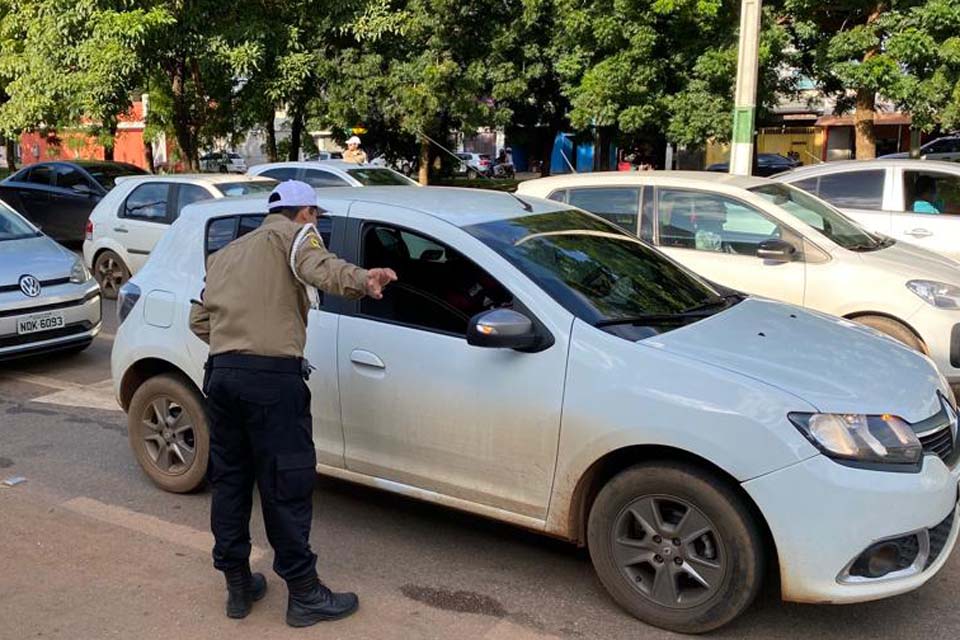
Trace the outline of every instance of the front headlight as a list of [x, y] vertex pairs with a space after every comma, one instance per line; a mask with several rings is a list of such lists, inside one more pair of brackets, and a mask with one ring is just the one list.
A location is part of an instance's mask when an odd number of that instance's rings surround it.
[[960, 309], [960, 287], [940, 282], [924, 280], [911, 280], [906, 283], [907, 288], [924, 300], [935, 307], [946, 309]]
[[922, 454], [922, 446], [917, 436], [909, 425], [898, 417], [889, 415], [870, 416], [859, 414], [826, 414], [790, 413], [789, 419], [821, 452], [831, 458], [871, 463], [906, 464], [917, 464]]
[[70, 283], [82, 284], [88, 281], [92, 277], [81, 259], [77, 259], [72, 267], [70, 275]]

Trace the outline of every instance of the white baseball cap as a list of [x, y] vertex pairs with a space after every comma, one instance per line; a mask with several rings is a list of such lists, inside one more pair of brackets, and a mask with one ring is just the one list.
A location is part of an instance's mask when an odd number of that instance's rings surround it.
[[351, 144], [355, 144], [360, 145], [361, 141], [359, 137], [355, 135], [346, 140], [346, 144], [350, 145]]
[[268, 203], [271, 210], [275, 208], [284, 207], [319, 207], [315, 190], [309, 185], [304, 182], [295, 180], [290, 180], [279, 183], [273, 190], [268, 198]]

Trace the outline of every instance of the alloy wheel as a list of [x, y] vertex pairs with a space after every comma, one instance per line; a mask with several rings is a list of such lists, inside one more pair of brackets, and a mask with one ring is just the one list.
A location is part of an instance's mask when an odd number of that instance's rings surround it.
[[143, 446], [150, 460], [161, 472], [172, 475], [179, 475], [190, 469], [196, 458], [196, 435], [193, 423], [189, 415], [182, 406], [169, 397], [158, 397], [144, 408], [141, 418]]
[[115, 298], [123, 284], [124, 276], [124, 270], [121, 264], [114, 258], [110, 256], [105, 256], [98, 260], [96, 267], [97, 274], [97, 279], [103, 291], [112, 298]]
[[727, 571], [724, 547], [716, 526], [696, 506], [685, 500], [673, 496], [657, 495], [638, 498], [626, 506], [619, 514], [612, 530], [612, 544], [613, 558], [620, 573], [639, 594], [661, 606], [673, 609], [693, 608], [709, 599], [719, 591]]

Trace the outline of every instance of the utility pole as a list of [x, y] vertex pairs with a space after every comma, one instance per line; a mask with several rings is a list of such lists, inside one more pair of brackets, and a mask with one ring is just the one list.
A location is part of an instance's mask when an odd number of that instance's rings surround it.
[[729, 173], [736, 175], [751, 175], [753, 166], [755, 117], [758, 76], [758, 61], [761, 15], [761, 0], [742, 0], [738, 54], [738, 58], [731, 152], [729, 164]]

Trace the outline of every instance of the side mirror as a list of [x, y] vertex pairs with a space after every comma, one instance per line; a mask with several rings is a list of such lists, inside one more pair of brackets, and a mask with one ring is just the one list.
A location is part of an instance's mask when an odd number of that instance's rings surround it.
[[510, 309], [495, 309], [475, 315], [470, 321], [467, 332], [467, 343], [473, 346], [491, 348], [514, 349], [529, 349], [539, 346], [542, 338], [537, 331], [532, 320], [523, 314]]
[[789, 262], [793, 260], [797, 252], [796, 247], [789, 242], [779, 239], [770, 239], [759, 243], [756, 256], [764, 260], [778, 262]]

